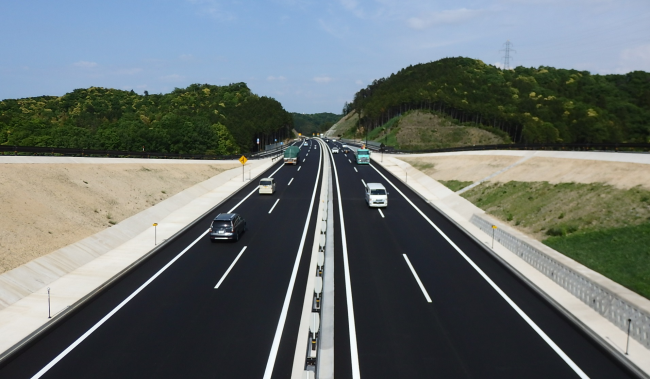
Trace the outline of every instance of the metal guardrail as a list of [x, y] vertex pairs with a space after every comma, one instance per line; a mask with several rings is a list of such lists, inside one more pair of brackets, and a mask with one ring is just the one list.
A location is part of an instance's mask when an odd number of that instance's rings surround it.
[[[238, 159], [241, 154], [233, 155], [210, 155], [188, 154], [163, 153], [159, 152], [103, 150], [99, 149], [82, 149], [47, 147], [19, 146], [14, 146], [0, 145], [0, 155], [32, 155], [55, 156], [111, 157], [127, 157], [163, 159], [183, 159], [206, 160], [225, 160]], [[255, 158], [250, 154], [242, 154], [250, 158]]]
[[[514, 236], [500, 228], [492, 229], [492, 223], [476, 215], [472, 215], [470, 222], [489, 235], [493, 233], [495, 240], [572, 294], [625, 332], [630, 328], [630, 336], [650, 350], [650, 315], [622, 299], [615, 294], [552, 258], [540, 250]], [[631, 319], [631, 324], [627, 321]]]

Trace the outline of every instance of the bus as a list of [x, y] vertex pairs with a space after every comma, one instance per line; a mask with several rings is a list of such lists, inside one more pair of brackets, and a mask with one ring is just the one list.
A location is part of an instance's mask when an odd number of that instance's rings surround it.
[[356, 153], [355, 151], [357, 165], [358, 164], [370, 164], [370, 151], [367, 149], [357, 149]]

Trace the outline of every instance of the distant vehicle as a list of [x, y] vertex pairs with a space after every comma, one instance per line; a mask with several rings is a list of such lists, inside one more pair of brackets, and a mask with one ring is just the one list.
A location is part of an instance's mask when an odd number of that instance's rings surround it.
[[350, 149], [347, 145], [343, 144], [345, 145], [342, 145], [342, 149], [345, 154], [349, 153]]
[[223, 213], [217, 215], [213, 221], [209, 230], [209, 237], [211, 241], [232, 239], [237, 242], [240, 238], [241, 234], [247, 230], [246, 220], [237, 213]]
[[367, 149], [357, 149], [356, 154], [355, 152], [356, 160], [357, 164], [370, 164], [370, 151]]
[[263, 178], [260, 180], [259, 189], [259, 194], [271, 194], [271, 195], [275, 192], [276, 188], [276, 183], [274, 179], [275, 178]]
[[289, 146], [284, 152], [284, 163], [287, 164], [291, 164], [295, 165], [299, 164], [300, 150], [301, 149], [297, 146]]
[[337, 147], [333, 147], [332, 149], [332, 153], [334, 154], [338, 154], [339, 152], [339, 148]]
[[308, 143], [306, 142], [305, 141], [304, 146], [308, 146]]
[[387, 200], [388, 193], [382, 183], [367, 183], [365, 189], [365, 199], [369, 207], [387, 207], [388, 203], [388, 198]]

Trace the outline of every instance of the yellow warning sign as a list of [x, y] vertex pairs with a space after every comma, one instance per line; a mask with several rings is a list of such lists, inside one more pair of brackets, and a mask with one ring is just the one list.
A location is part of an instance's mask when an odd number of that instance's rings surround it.
[[239, 160], [243, 166], [247, 161], [247, 158], [246, 157], [242, 155], [239, 159]]

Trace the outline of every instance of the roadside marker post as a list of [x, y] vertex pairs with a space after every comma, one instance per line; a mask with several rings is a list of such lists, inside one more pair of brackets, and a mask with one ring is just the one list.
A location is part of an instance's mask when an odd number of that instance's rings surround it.
[[497, 228], [497, 226], [496, 225], [492, 225], [493, 232], [492, 239], [492, 250], [494, 247], [494, 243], [495, 231]]
[[247, 161], [247, 159], [243, 154], [239, 159], [242, 165], [242, 180], [244, 183], [245, 179], [245, 164]]
[[629, 345], [629, 341], [631, 325], [631, 319], [628, 319], [628, 326], [627, 337], [627, 341], [625, 355], [628, 355]]
[[48, 318], [51, 318], [51, 311], [50, 294], [50, 287], [47, 288], [48, 296]]
[[154, 229], [154, 244], [157, 245], [157, 228], [156, 228], [158, 224], [159, 223], [153, 223]]

